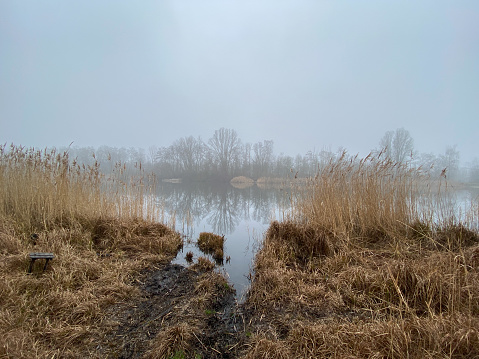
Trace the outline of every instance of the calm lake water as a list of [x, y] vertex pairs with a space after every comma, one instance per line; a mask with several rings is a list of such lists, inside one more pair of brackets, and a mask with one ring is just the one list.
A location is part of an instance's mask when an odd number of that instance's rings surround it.
[[249, 274], [252, 268], [255, 254], [271, 221], [276, 219], [281, 220], [289, 207], [290, 199], [290, 190], [277, 188], [260, 188], [255, 185], [245, 188], [236, 188], [229, 184], [218, 184], [198, 183], [192, 184], [170, 183], [161, 183], [158, 187], [157, 196], [160, 203], [165, 212], [165, 220], [173, 223], [176, 230], [185, 236], [185, 244], [183, 250], [179, 252], [173, 263], [177, 263], [185, 266], [189, 265], [185, 258], [186, 253], [190, 251], [194, 253], [194, 262], [201, 256], [207, 257], [214, 262], [212, 257], [201, 252], [197, 247], [196, 242], [201, 232], [210, 232], [225, 236], [224, 255], [231, 259], [218, 265], [219, 269], [225, 271], [237, 292], [237, 299], [241, 301], [249, 285]]
[[[229, 184], [197, 183], [193, 184], [171, 183], [162, 183], [158, 185], [157, 198], [160, 205], [165, 211], [165, 220], [179, 232], [185, 236], [185, 244], [183, 250], [179, 252], [173, 263], [189, 266], [184, 256], [190, 251], [194, 254], [194, 262], [202, 255], [214, 261], [212, 257], [201, 252], [195, 244], [201, 232], [211, 232], [225, 236], [225, 258], [229, 256], [231, 261], [222, 263], [217, 266], [226, 273], [237, 292], [237, 300], [242, 301], [250, 283], [248, 278], [253, 265], [254, 257], [272, 220], [282, 220], [290, 207], [291, 188], [287, 187], [279, 188], [261, 188], [255, 185], [245, 188], [236, 188]], [[478, 216], [478, 208], [479, 188], [474, 187], [466, 188], [451, 188], [447, 192], [440, 195], [440, 203], [445, 204], [449, 213], [469, 222], [473, 228], [479, 229]], [[473, 218], [467, 218], [471, 205], [476, 208]]]

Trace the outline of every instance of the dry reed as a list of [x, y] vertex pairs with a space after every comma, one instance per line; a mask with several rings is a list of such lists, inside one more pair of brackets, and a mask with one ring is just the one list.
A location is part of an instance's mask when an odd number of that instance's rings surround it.
[[199, 256], [197, 262], [191, 267], [194, 269], [196, 269], [200, 271], [211, 271], [215, 266], [215, 264], [207, 258], [205, 257]]
[[[134, 295], [137, 289], [130, 283], [133, 275], [153, 261], [157, 261], [176, 251], [181, 242], [179, 235], [163, 225], [151, 220], [160, 213], [149, 196], [144, 173], [139, 172], [135, 180], [128, 180], [124, 172], [125, 166], [118, 163], [110, 176], [101, 174], [98, 163], [86, 167], [69, 158], [68, 153], [58, 153], [54, 150], [40, 151], [13, 146], [0, 148], [0, 252], [2, 256], [0, 264], [0, 334], [3, 338], [0, 347], [0, 357], [77, 357], [103, 329], [104, 309], [114, 302]], [[53, 252], [55, 257], [45, 272], [35, 266], [33, 275], [27, 274], [29, 252]]]
[[178, 324], [161, 331], [153, 341], [150, 349], [144, 358], [153, 359], [185, 358], [191, 354], [192, 343], [195, 339], [195, 333], [199, 333], [198, 329], [187, 324]]
[[221, 236], [213, 233], [207, 232], [201, 232], [199, 235], [198, 241], [197, 242], [198, 246], [203, 252], [208, 253], [215, 253], [215, 251], [219, 249], [223, 251], [224, 242], [225, 240], [224, 236]]
[[366, 358], [374, 357], [415, 358], [429, 357], [440, 358], [451, 357], [464, 358], [478, 356], [479, 333], [477, 329], [479, 321], [479, 236], [472, 223], [460, 220], [435, 194], [444, 195], [445, 183], [438, 182], [436, 187], [419, 171], [372, 156], [360, 160], [343, 157], [330, 163], [311, 180], [308, 189], [299, 191], [293, 199], [293, 213], [284, 223], [274, 222], [270, 225], [262, 248], [255, 258], [255, 274], [246, 305], [254, 310], [262, 320], [251, 319], [252, 328], [257, 328], [253, 347], [246, 353], [246, 357], [269, 357], [269, 351], [292, 353], [292, 358], [343, 357]]

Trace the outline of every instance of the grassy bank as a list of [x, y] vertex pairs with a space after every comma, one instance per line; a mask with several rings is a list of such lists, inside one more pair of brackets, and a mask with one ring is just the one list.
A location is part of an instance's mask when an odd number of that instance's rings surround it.
[[[133, 276], [150, 263], [157, 262], [175, 253], [182, 242], [179, 235], [153, 219], [159, 217], [159, 210], [148, 199], [144, 184], [145, 176], [140, 171], [134, 180], [124, 180], [122, 163], [112, 164], [116, 170], [107, 178], [101, 174], [97, 164], [89, 167], [81, 166], [68, 158], [68, 154], [51, 151], [39, 151], [14, 146], [0, 148], [0, 334], [1, 338], [0, 357], [18, 358], [23, 357], [73, 357], [88, 356], [90, 341], [104, 330], [104, 309], [111, 304], [133, 296], [137, 290], [131, 283]], [[32, 274], [27, 274], [29, 252], [52, 252], [55, 256], [46, 271], [42, 271], [43, 263], [38, 263]]]
[[479, 237], [477, 231], [477, 205], [460, 219], [448, 203], [441, 201], [447, 184], [444, 179], [434, 184], [417, 170], [411, 170], [377, 158], [369, 157], [357, 163], [343, 158], [324, 168], [310, 184], [308, 191], [298, 192], [290, 218], [281, 223], [273, 222], [269, 228], [262, 248], [256, 257], [254, 278], [246, 305], [251, 314], [250, 329], [254, 334], [245, 358], [425, 358], [470, 358], [479, 356]]

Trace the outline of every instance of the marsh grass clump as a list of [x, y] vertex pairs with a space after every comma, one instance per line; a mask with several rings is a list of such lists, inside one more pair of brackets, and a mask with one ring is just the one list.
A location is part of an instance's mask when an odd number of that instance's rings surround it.
[[294, 358], [310, 357], [357, 358], [384, 357], [405, 358], [429, 356], [466, 358], [477, 356], [479, 312], [479, 238], [473, 222], [460, 221], [440, 200], [440, 196], [431, 193], [432, 188], [444, 189], [440, 182], [432, 183], [418, 170], [373, 156], [360, 160], [344, 155], [321, 169], [306, 188], [301, 188], [291, 199], [293, 206], [291, 216], [283, 222], [272, 222], [267, 232], [261, 249], [255, 257], [254, 276], [245, 306], [263, 319], [250, 318], [250, 323], [258, 334], [267, 331], [267, 338], [254, 342], [245, 353], [246, 357], [268, 357], [268, 352], [278, 350], [282, 353], [291, 353]]
[[471, 229], [467, 228], [461, 223], [458, 224], [454, 223], [446, 223], [438, 228], [433, 235], [432, 244], [439, 250], [455, 251], [459, 251], [466, 248], [474, 245], [479, 244], [479, 234]]
[[299, 192], [295, 207], [297, 215], [310, 225], [326, 229], [337, 236], [355, 238], [373, 242], [389, 240], [404, 230], [404, 226], [419, 218], [418, 208], [415, 204], [419, 195], [418, 189], [419, 183], [425, 179], [421, 172], [410, 169], [405, 166], [370, 155], [364, 159], [348, 158], [344, 152], [339, 159], [332, 161], [319, 171], [315, 178], [310, 181], [307, 191]]
[[214, 252], [213, 257], [217, 262], [223, 262], [224, 257], [224, 253], [222, 249], [221, 248], [217, 248]]
[[189, 251], [188, 251], [185, 256], [186, 261], [189, 263], [191, 263], [193, 260], [193, 252]]
[[265, 338], [261, 338], [257, 339], [255, 337], [253, 346], [251, 350], [250, 349], [244, 357], [243, 355], [243, 359], [266, 359], [270, 358], [285, 359], [289, 359], [294, 357], [291, 352], [288, 346], [281, 342], [270, 340]]
[[[117, 164], [109, 177], [101, 174], [98, 162], [91, 166], [84, 166], [69, 158], [68, 153], [3, 146], [0, 150], [0, 255], [0, 334], [3, 339], [0, 348], [0, 357], [74, 357], [86, 350], [93, 337], [98, 337], [109, 327], [104, 323], [105, 309], [116, 301], [138, 295], [138, 290], [131, 282], [132, 277], [150, 264], [174, 254], [182, 241], [178, 233], [152, 220], [160, 211], [152, 206], [141, 170], [131, 182], [123, 174], [124, 165]], [[27, 276], [28, 252], [52, 252], [55, 256], [45, 272], [39, 271]]]
[[224, 236], [221, 236], [213, 233], [207, 232], [201, 232], [200, 234], [197, 242], [198, 246], [203, 252], [208, 253], [215, 253], [216, 250], [219, 249], [223, 251], [224, 242], [225, 240]]
[[278, 241], [282, 244], [290, 248], [291, 252], [294, 253], [296, 260], [304, 262], [314, 257], [328, 256], [333, 253], [332, 243], [334, 243], [332, 234], [324, 230], [316, 229], [311, 226], [305, 225], [299, 225], [290, 221], [282, 222], [273, 221], [268, 229], [267, 236], [271, 241]]
[[216, 265], [207, 258], [202, 256], [198, 258], [197, 263], [194, 264], [193, 267], [201, 271], [211, 271], [215, 266]]
[[192, 345], [195, 338], [194, 335], [199, 332], [198, 329], [187, 324], [178, 324], [161, 331], [152, 342], [151, 346], [148, 352], [145, 356], [145, 358], [152, 359], [156, 359], [185, 358], [190, 357]]
[[131, 253], [136, 253], [147, 252], [153, 254], [176, 254], [182, 243], [181, 237], [177, 234], [172, 238], [172, 231], [162, 223], [152, 222], [137, 218], [125, 219], [121, 221], [114, 218], [100, 218], [95, 221], [92, 230], [92, 246], [96, 251], [114, 250], [127, 251]]
[[209, 316], [217, 312], [222, 308], [225, 298], [227, 298], [235, 293], [235, 289], [229, 285], [227, 280], [223, 274], [213, 271], [207, 271], [199, 276], [194, 290], [196, 305], [197, 308], [203, 311], [203, 314], [207, 314]]

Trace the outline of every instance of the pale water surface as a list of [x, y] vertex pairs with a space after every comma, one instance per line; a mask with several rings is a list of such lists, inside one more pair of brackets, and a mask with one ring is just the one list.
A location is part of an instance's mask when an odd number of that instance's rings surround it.
[[[172, 262], [188, 266], [185, 256], [189, 250], [195, 255], [192, 261], [196, 262], [199, 256], [204, 256], [214, 261], [211, 256], [201, 252], [196, 244], [200, 232], [212, 232], [220, 235], [224, 235], [226, 240], [224, 249], [225, 259], [222, 263], [218, 263], [218, 268], [226, 273], [237, 292], [238, 301], [242, 301], [249, 285], [249, 275], [253, 265], [254, 256], [271, 221], [275, 219], [282, 220], [289, 207], [291, 193], [289, 189], [281, 188], [260, 188], [255, 185], [245, 188], [236, 188], [229, 184], [219, 184], [197, 183], [192, 184], [170, 183], [161, 183], [158, 187], [157, 196], [159, 203], [165, 211], [165, 217], [169, 222], [173, 222], [176, 230], [185, 236], [185, 244], [183, 249]], [[227, 263], [226, 257], [231, 257]]]

